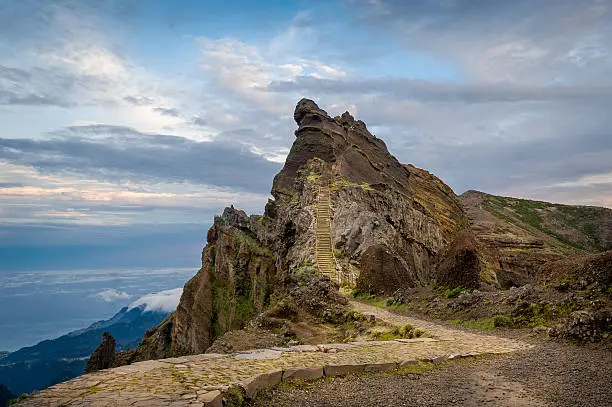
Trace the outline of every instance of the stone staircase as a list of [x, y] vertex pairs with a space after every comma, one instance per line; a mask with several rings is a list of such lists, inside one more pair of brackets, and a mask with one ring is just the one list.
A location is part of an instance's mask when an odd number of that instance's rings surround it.
[[329, 276], [331, 279], [338, 278], [335, 262], [333, 255], [331, 228], [331, 206], [329, 185], [329, 181], [321, 180], [317, 199], [316, 214], [316, 262], [318, 270], [321, 274]]

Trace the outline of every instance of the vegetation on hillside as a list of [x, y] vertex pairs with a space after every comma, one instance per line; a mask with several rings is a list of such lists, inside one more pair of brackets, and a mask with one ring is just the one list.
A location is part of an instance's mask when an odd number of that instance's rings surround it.
[[539, 201], [483, 194], [483, 207], [494, 216], [522, 228], [533, 228], [550, 236], [571, 247], [592, 252], [601, 252], [612, 248], [612, 236], [605, 229], [607, 223], [612, 223], [612, 210], [607, 208], [587, 206], [578, 206], [557, 204]]

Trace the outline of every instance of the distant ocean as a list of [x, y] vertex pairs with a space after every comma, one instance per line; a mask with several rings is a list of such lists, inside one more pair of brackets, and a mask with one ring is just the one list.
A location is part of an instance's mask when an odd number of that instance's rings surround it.
[[109, 318], [122, 308], [145, 294], [181, 287], [197, 272], [197, 268], [177, 268], [143, 269], [132, 268], [128, 269], [29, 271], [0, 271], [0, 351], [11, 351], [62, 335], [72, 330], [83, 328], [96, 321]]

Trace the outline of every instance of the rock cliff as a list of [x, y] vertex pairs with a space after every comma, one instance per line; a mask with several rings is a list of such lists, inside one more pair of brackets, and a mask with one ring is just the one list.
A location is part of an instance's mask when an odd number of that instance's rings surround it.
[[93, 352], [85, 367], [84, 372], [88, 373], [100, 370], [106, 369], [112, 366], [115, 358], [115, 354], [116, 340], [108, 332], [104, 332], [101, 343]]
[[[295, 139], [284, 166], [274, 179], [271, 194], [263, 216], [248, 216], [240, 210], [226, 208], [222, 216], [216, 217], [207, 237], [207, 244], [202, 253], [202, 269], [186, 284], [176, 312], [148, 333], [138, 349], [117, 356], [118, 363], [223, 349], [237, 349], [249, 344], [236, 343], [237, 338], [259, 338], [267, 344], [290, 339], [305, 342], [309, 336], [324, 340], [325, 324], [341, 324], [348, 306], [335, 284], [345, 285], [363, 292], [390, 295], [399, 290], [434, 284], [454, 288], [506, 287], [535, 279], [536, 270], [546, 262], [589, 250], [609, 248], [612, 242], [609, 212], [587, 212], [598, 219], [596, 227], [564, 209], [537, 207], [538, 223], [533, 226], [533, 212], [519, 211], [523, 203], [500, 203], [499, 198], [472, 191], [459, 197], [442, 181], [425, 170], [402, 164], [390, 154], [384, 142], [370, 133], [365, 124], [347, 113], [332, 118], [311, 100], [303, 99], [296, 106], [294, 118], [298, 126]], [[330, 279], [317, 276], [317, 252], [328, 246], [316, 244], [321, 232], [321, 213], [325, 213], [325, 223], [330, 222], [333, 263]], [[574, 216], [574, 234], [561, 230], [556, 213]], [[321, 211], [318, 195], [325, 191], [325, 210]], [[594, 226], [597, 236], [588, 235]], [[327, 210], [327, 192], [331, 206]], [[241, 333], [227, 334], [242, 329]]]
[[262, 312], [272, 292], [276, 278], [273, 253], [258, 240], [256, 232], [260, 227], [261, 217], [249, 217], [242, 211], [227, 207], [221, 217], [216, 217], [214, 223], [207, 236], [207, 244], [202, 253], [202, 268], [185, 286], [183, 294], [173, 319], [171, 354], [202, 353], [210, 346], [215, 338], [228, 331], [242, 328], [253, 317]]
[[315, 234], [313, 206], [320, 183], [329, 183], [332, 203], [332, 239], [339, 270], [346, 283], [355, 283], [360, 290], [389, 293], [401, 286], [422, 284], [435, 278], [436, 255], [456, 238], [458, 232], [467, 227], [467, 219], [454, 192], [438, 179], [425, 171], [401, 164], [389, 152], [384, 142], [370, 133], [364, 123], [353, 118], [348, 112], [333, 118], [311, 101], [304, 99], [297, 104], [294, 116], [297, 125], [296, 138], [282, 170], [274, 179], [272, 194], [275, 199], [266, 206], [266, 217], [272, 226], [265, 231], [263, 239], [277, 254], [277, 268], [283, 272], [288, 272], [306, 262], [314, 263]]

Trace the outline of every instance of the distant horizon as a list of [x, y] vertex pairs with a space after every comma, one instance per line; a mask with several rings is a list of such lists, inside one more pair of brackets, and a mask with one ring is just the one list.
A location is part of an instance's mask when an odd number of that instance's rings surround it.
[[[11, 314], [0, 313], [0, 323], [3, 327], [3, 334], [0, 338], [0, 351], [12, 352], [23, 347], [35, 345], [43, 340], [55, 338], [75, 330], [86, 328], [92, 323], [110, 318], [123, 308], [143, 297], [148, 298], [150, 294], [182, 288], [187, 280], [194, 276], [199, 268], [185, 267], [170, 267], [154, 268], [139, 268], [88, 270], [44, 270], [27, 274], [37, 274], [38, 282], [32, 282], [22, 271], [12, 275], [7, 272], [0, 272], [0, 309], [12, 309]], [[138, 284], [134, 284], [135, 278], [139, 280]]]

